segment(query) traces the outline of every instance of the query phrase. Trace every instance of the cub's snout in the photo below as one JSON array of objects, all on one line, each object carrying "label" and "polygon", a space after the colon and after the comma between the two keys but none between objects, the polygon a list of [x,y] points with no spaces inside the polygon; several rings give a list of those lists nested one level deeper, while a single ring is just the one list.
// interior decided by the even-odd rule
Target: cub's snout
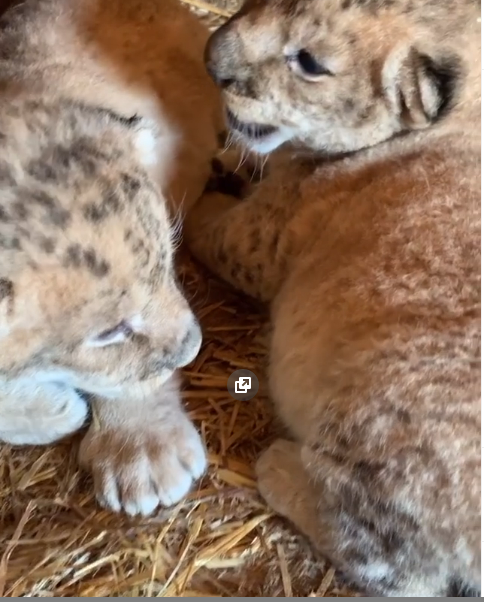
[{"label": "cub's snout", "polygon": [[171,349],[168,351],[166,363],[170,368],[174,369],[182,367],[188,364],[195,359],[200,349],[202,341],[202,334],[200,326],[194,315],[190,311],[182,317],[181,322],[178,327],[178,331]]},{"label": "cub's snout", "polygon": [[237,54],[237,44],[230,34],[230,24],[225,24],[211,35],[206,45],[204,56],[206,68],[209,74],[217,85],[223,89],[228,87],[236,81],[237,77],[237,64],[236,60]]}]

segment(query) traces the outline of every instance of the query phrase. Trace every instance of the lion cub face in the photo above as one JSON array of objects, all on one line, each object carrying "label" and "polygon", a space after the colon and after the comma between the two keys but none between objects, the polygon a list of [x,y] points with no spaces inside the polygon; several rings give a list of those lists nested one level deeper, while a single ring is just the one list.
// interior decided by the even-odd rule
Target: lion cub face
[{"label": "lion cub face", "polygon": [[174,275],[172,234],[164,200],[160,191],[147,174],[136,154],[137,142],[146,138],[146,132],[82,108],[44,107],[35,103],[25,107],[11,106],[0,111],[0,177],[3,185],[0,212],[0,378],[26,378],[33,382],[57,382],[103,396],[117,396],[134,388],[152,387],[166,379],[175,369],[190,362],[197,353],[201,342],[200,329],[176,283]]},{"label": "lion cub face", "polygon": [[[456,36],[463,40],[469,31],[468,17],[473,0],[433,2],[422,0],[247,0],[241,11],[214,33],[206,49],[207,68],[215,80],[224,90],[229,122],[233,131],[255,151],[265,153],[290,140],[320,150],[332,153],[349,152],[376,144],[406,130],[426,127],[444,115],[454,100],[461,68],[456,51]],[[452,10],[452,20],[447,17]]]}]

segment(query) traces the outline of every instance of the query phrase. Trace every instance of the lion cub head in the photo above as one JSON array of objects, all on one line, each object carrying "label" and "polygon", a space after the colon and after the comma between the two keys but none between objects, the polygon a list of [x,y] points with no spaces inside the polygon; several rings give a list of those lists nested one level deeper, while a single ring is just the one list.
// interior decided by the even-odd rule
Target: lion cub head
[{"label": "lion cub head", "polygon": [[147,174],[140,149],[149,145],[150,130],[134,119],[125,119],[103,110],[60,103],[50,105],[35,101],[5,102],[0,114],[0,379],[27,379],[31,382],[59,382],[88,392],[106,396],[119,396],[133,389],[138,391],[159,384],[177,368],[190,362],[197,353],[201,342],[200,328],[176,283],[173,266],[173,236],[162,193]]},{"label": "lion cub head", "polygon": [[332,153],[348,152],[374,145],[402,132],[424,128],[443,118],[458,104],[469,63],[469,54],[478,68],[480,25],[478,2],[471,0],[247,0],[241,10],[212,36],[205,51],[208,71],[224,91],[231,129],[255,151],[266,153],[288,141],[299,142],[311,148]]}]

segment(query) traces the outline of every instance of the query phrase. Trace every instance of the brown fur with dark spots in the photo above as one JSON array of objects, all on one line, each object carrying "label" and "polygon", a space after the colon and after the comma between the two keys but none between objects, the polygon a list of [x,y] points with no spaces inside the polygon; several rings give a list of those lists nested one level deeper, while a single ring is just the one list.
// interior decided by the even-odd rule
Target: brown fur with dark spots
[{"label": "brown fur with dark spots", "polygon": [[[261,458],[257,467],[260,491],[274,509],[294,522],[333,563],[361,588],[376,596],[415,597],[475,596],[480,589],[480,77],[480,13],[476,1],[381,0],[270,0],[247,3],[244,10],[214,35],[206,51],[210,71],[223,87],[228,107],[239,121],[275,128],[265,138],[236,133],[251,149],[265,152],[287,142],[288,148],[275,156],[267,178],[241,203],[219,194],[207,194],[189,216],[185,229],[194,253],[214,271],[245,292],[272,303],[273,328],[269,377],[274,404],[296,442],[276,442]],[[310,79],[291,62],[295,52],[304,48],[331,72]]]},{"label": "brown fur with dark spots", "polygon": [[204,189],[223,123],[219,95],[205,71],[202,56],[208,32],[177,0],[80,0],[25,0],[10,8],[0,21],[0,440],[19,444],[51,442],[80,428],[87,415],[86,401],[77,391],[89,393],[96,418],[82,445],[82,462],[93,471],[99,500],[111,509],[148,514],[160,503],[168,505],[179,500],[205,468],[205,454],[198,434],[182,410],[174,370],[192,360],[201,345],[201,330],[176,282],[173,261],[175,233],[169,211],[192,205]]}]

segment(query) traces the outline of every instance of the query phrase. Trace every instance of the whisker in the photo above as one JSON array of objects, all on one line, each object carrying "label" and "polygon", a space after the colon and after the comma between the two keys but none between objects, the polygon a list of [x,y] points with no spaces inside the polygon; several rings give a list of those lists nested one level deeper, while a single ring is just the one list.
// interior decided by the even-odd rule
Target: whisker
[{"label": "whisker", "polygon": [[262,182],[264,175],[264,170],[269,160],[269,155],[267,155],[262,158],[262,162],[260,172],[260,182]]},{"label": "whisker", "polygon": [[234,137],[232,132],[230,130],[226,138],[224,147],[221,153],[222,154],[226,153],[231,147],[233,145],[234,141]]}]

